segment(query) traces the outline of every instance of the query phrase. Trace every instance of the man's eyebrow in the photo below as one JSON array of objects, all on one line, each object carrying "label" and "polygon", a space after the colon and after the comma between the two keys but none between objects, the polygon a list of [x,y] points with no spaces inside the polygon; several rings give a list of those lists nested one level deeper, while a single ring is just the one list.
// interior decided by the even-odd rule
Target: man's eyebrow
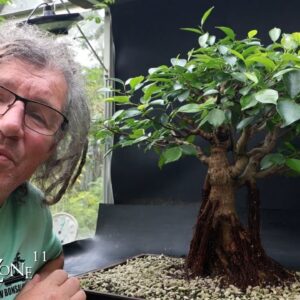
[{"label": "man's eyebrow", "polygon": [[40,98],[30,98],[30,99],[25,97],[21,97],[27,100],[29,100],[43,104],[47,105],[48,106],[52,107],[52,106],[48,100]]},{"label": "man's eyebrow", "polygon": [[3,87],[8,89],[11,92],[22,98],[36,102],[38,102],[42,104],[44,104],[48,106],[52,107],[51,103],[46,99],[37,97],[35,98],[31,98],[23,97],[23,96],[16,93],[12,90],[13,88],[13,84],[14,82],[10,80],[1,79],[0,82],[0,86],[4,86]]},{"label": "man's eyebrow", "polygon": [[13,82],[12,80],[8,80],[8,79],[3,78],[1,79],[0,80],[0,86],[7,87],[8,85],[8,88],[12,87]]}]

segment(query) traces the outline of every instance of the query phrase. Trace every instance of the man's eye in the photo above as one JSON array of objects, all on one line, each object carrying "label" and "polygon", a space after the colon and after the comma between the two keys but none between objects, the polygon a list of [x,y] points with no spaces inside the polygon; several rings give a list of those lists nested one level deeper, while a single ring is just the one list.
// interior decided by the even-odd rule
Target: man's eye
[{"label": "man's eye", "polygon": [[40,114],[36,112],[30,111],[28,112],[27,110],[26,114],[28,118],[29,118],[31,122],[33,122],[38,125],[45,126],[47,126],[47,122],[45,118]]},{"label": "man's eye", "polygon": [[6,104],[11,102],[10,99],[0,94],[0,101],[1,103],[5,103]]}]

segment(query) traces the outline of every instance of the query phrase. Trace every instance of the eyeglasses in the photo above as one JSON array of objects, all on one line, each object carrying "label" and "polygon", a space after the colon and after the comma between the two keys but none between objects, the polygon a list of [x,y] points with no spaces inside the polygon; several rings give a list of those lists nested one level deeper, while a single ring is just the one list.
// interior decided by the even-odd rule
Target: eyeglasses
[{"label": "eyeglasses", "polygon": [[59,129],[63,131],[68,123],[67,118],[59,111],[45,104],[38,102],[26,99],[20,96],[1,86],[0,87],[0,116],[4,116],[15,103],[17,101],[22,101],[24,104],[24,125],[28,128],[40,134],[45,135],[51,136],[56,134]]}]

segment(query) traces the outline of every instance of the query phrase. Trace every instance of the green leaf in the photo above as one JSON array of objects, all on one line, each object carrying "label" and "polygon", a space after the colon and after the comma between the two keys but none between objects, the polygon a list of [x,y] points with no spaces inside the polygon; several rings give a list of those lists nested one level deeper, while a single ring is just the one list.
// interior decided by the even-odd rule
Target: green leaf
[{"label": "green leaf", "polygon": [[236,64],[237,60],[238,59],[234,56],[224,56],[224,60],[231,66],[234,66]]},{"label": "green leaf", "polygon": [[289,94],[291,98],[295,98],[300,92],[300,70],[295,70],[283,75],[283,80],[284,78],[284,83]]},{"label": "green leaf", "polygon": [[274,165],[283,165],[286,161],[285,156],[280,153],[271,153],[273,154],[269,154],[264,157],[261,162],[260,165],[261,170],[265,170]]},{"label": "green leaf", "polygon": [[297,44],[299,45],[300,43],[300,32],[294,32],[293,34],[292,32],[292,37]]},{"label": "green leaf", "polygon": [[109,87],[102,87],[96,91],[99,91],[97,92],[104,93],[108,93],[114,91]]},{"label": "green leaf", "polygon": [[275,42],[279,39],[281,33],[281,29],[274,27],[276,28],[274,28],[269,31],[269,35],[272,41]]},{"label": "green leaf", "polygon": [[237,57],[243,61],[244,61],[244,59],[243,55],[235,50],[231,49],[229,49],[230,52]]},{"label": "green leaf", "polygon": [[248,67],[254,63],[257,62],[261,64],[269,71],[273,71],[275,68],[276,67],[273,61],[270,59],[261,55],[250,55],[245,61],[247,67]]},{"label": "green leaf", "polygon": [[178,112],[187,113],[196,113],[202,110],[203,110],[199,104],[194,103],[190,103],[185,105],[184,105],[179,108],[178,111]]},{"label": "green leaf", "polygon": [[203,32],[200,30],[196,28],[181,28],[181,30],[193,32],[198,34],[202,34]]},{"label": "green leaf", "polygon": [[177,82],[173,85],[173,89],[176,91],[177,90],[181,90],[183,87],[183,85]]},{"label": "green leaf", "polygon": [[158,165],[160,169],[162,168],[165,163],[165,160],[163,155],[161,154],[159,158],[159,160]]},{"label": "green leaf", "polygon": [[199,105],[199,109],[200,108],[202,109],[200,110],[209,109],[215,106],[215,105],[217,98],[215,97],[211,97],[208,99],[203,103]]},{"label": "green leaf", "polygon": [[119,83],[124,86],[125,85],[124,81],[120,80],[122,79],[116,78],[108,78],[107,81],[110,82],[111,81]]},{"label": "green leaf", "polygon": [[206,20],[211,13],[211,11],[215,8],[213,7],[212,7],[208,9],[203,15],[201,19],[201,26],[203,26]]},{"label": "green leaf", "polygon": [[162,155],[163,155],[164,159],[164,164],[165,164],[176,161],[182,156],[182,149],[180,147],[176,146],[165,150]]},{"label": "green leaf", "polygon": [[189,145],[181,145],[180,147],[182,151],[183,154],[188,155],[192,155],[196,156],[197,155],[197,151],[194,145],[193,145],[187,144]]},{"label": "green leaf", "polygon": [[259,102],[261,103],[265,103],[276,104],[279,97],[278,93],[276,90],[270,89],[266,89],[259,91],[254,94],[255,99]]},{"label": "green leaf", "polygon": [[182,102],[186,100],[189,96],[190,92],[191,91],[187,90],[185,91],[181,94],[177,96],[179,97],[177,97],[180,102]]},{"label": "green leaf", "polygon": [[298,173],[300,173],[300,160],[296,159],[290,159],[292,158],[286,160],[286,166],[287,166],[291,169],[297,172]]},{"label": "green leaf", "polygon": [[136,90],[135,89],[137,86],[138,85],[144,80],[144,76],[139,76],[137,77],[131,78],[126,81],[125,84],[125,85],[129,84],[132,90]]},{"label": "green leaf", "polygon": [[189,97],[190,93],[190,91],[188,90],[186,91],[185,91],[181,94],[177,96],[179,97],[177,97],[179,101],[179,102],[183,102],[184,101]]},{"label": "green leaf", "polygon": [[241,130],[251,124],[254,119],[254,116],[252,116],[247,118],[246,118],[242,120],[238,123],[236,127],[238,129],[236,130]]},{"label": "green leaf", "polygon": [[249,57],[247,56],[252,55],[258,53],[259,53],[261,47],[258,45],[253,45],[255,46],[251,46],[242,51],[242,54],[244,58]]},{"label": "green leaf", "polygon": [[234,79],[239,80],[237,81],[246,82],[247,80],[247,76],[246,78],[245,74],[238,72],[232,72],[231,75]]},{"label": "green leaf", "polygon": [[256,30],[253,30],[249,31],[247,35],[249,39],[250,37],[250,39],[257,35],[258,31]]},{"label": "green leaf", "polygon": [[224,123],[225,119],[226,119],[224,111],[223,111],[219,109],[213,109],[213,110],[209,112],[208,117],[208,122],[216,128],[220,126]]},{"label": "green leaf", "polygon": [[123,115],[124,110],[119,110],[115,112],[111,118],[112,120],[116,120],[122,113]]},{"label": "green leaf", "polygon": [[241,97],[240,101],[242,109],[243,110],[245,110],[255,106],[258,102],[254,95],[252,94],[250,95],[248,95]]},{"label": "green leaf", "polygon": [[115,97],[106,98],[105,101],[108,102],[125,103],[123,104],[127,103],[130,103],[130,97],[128,96],[113,96]]},{"label": "green leaf", "polygon": [[299,56],[295,53],[294,54],[290,53],[283,53],[281,57],[284,63],[285,62],[289,63],[292,62],[298,62],[299,64],[300,60]]},{"label": "green leaf", "polygon": [[160,116],[160,120],[161,124],[166,125],[169,121],[169,116],[165,113],[164,113]]},{"label": "green leaf", "polygon": [[124,113],[124,118],[123,116],[124,120],[126,118],[132,118],[141,114],[141,111],[137,110],[139,109],[133,108],[131,109],[125,110]]},{"label": "green leaf", "polygon": [[239,92],[241,95],[245,96],[246,95],[251,91],[252,87],[251,85],[247,86],[246,86],[240,89]]},{"label": "green leaf", "polygon": [[199,127],[202,127],[208,120],[208,113],[206,116],[207,111],[203,111],[206,113],[204,114],[202,114],[201,117],[201,122],[199,123]]},{"label": "green leaf", "polygon": [[288,150],[293,152],[294,153],[298,152],[297,151],[297,148],[290,142],[285,142],[284,145]]},{"label": "green leaf", "polygon": [[218,51],[219,51],[221,55],[226,55],[228,53],[229,49],[229,48],[223,45],[219,45],[218,47]]},{"label": "green leaf", "polygon": [[151,98],[152,94],[153,94],[161,90],[161,88],[155,84],[151,84],[146,86],[143,88],[144,95],[143,98],[146,102],[147,101]]},{"label": "green leaf", "polygon": [[245,72],[244,71],[245,76],[250,80],[254,82],[256,84],[258,83],[258,79],[255,73]]},{"label": "green leaf", "polygon": [[225,115],[225,118],[227,122],[230,122],[232,119],[232,114],[231,110],[228,110],[228,109],[224,111]]},{"label": "green leaf", "polygon": [[133,145],[141,143],[141,142],[146,140],[149,138],[146,136],[142,136],[140,137],[135,139],[129,140],[122,140],[118,143],[123,147],[131,146]]},{"label": "green leaf", "polygon": [[284,69],[277,72],[272,76],[272,78],[276,78],[281,76],[292,71],[297,70],[294,68],[286,68],[288,69]]},{"label": "green leaf", "polygon": [[296,42],[293,38],[292,35],[288,34],[283,34],[283,36],[281,40],[281,43],[283,47],[287,50],[293,50],[297,48],[298,46]]},{"label": "green leaf", "polygon": [[142,104],[138,106],[137,109],[141,111],[145,110],[148,106],[148,104]]},{"label": "green leaf", "polygon": [[234,40],[235,39],[235,35],[234,31],[230,28],[229,27],[219,26],[220,27],[215,27],[217,28],[224,32],[231,40]]},{"label": "green leaf", "polygon": [[216,40],[216,36],[212,35],[210,37],[209,35],[208,43],[210,46],[214,45],[214,44]]},{"label": "green leaf", "polygon": [[210,94],[215,94],[219,93],[219,91],[215,89],[210,89],[206,91],[203,93],[203,96],[212,95]]},{"label": "green leaf", "polygon": [[209,35],[210,34],[206,33],[202,35],[201,35],[198,40],[200,47],[205,48],[207,47],[207,43],[209,36]]},{"label": "green leaf", "polygon": [[155,73],[160,70],[160,67],[152,67],[154,68],[149,68],[148,71],[149,75],[151,75]]},{"label": "green leaf", "polygon": [[140,138],[140,137],[145,135],[145,133],[144,129],[135,129],[137,130],[133,130],[133,132],[128,136],[132,139],[135,139]]},{"label": "green leaf", "polygon": [[283,126],[284,127],[289,125],[299,120],[300,118],[300,105],[291,100],[280,100],[282,101],[278,101],[277,108],[277,110],[279,114],[283,120],[284,121]]},{"label": "green leaf", "polygon": [[158,99],[154,100],[148,103],[151,105],[164,105],[165,103],[166,102],[162,99]]},{"label": "green leaf", "polygon": [[186,59],[173,58],[171,59],[171,63],[173,66],[177,66],[184,67],[186,65],[187,61]]}]

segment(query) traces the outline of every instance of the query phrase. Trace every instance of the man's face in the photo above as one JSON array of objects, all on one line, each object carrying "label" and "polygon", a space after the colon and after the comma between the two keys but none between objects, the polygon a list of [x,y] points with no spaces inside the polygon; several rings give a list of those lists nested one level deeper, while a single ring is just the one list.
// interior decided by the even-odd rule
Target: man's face
[{"label": "man's face", "polygon": [[[0,205],[14,189],[22,183],[30,178],[40,164],[46,161],[55,149],[54,136],[45,136],[31,130],[24,125],[24,103],[18,100],[2,117],[0,114]],[[64,77],[59,71],[48,69],[39,69],[27,63],[17,60],[12,60],[0,63],[0,85],[6,88],[24,98],[40,102],[48,105],[62,112],[66,100],[67,90],[67,85]]]}]

